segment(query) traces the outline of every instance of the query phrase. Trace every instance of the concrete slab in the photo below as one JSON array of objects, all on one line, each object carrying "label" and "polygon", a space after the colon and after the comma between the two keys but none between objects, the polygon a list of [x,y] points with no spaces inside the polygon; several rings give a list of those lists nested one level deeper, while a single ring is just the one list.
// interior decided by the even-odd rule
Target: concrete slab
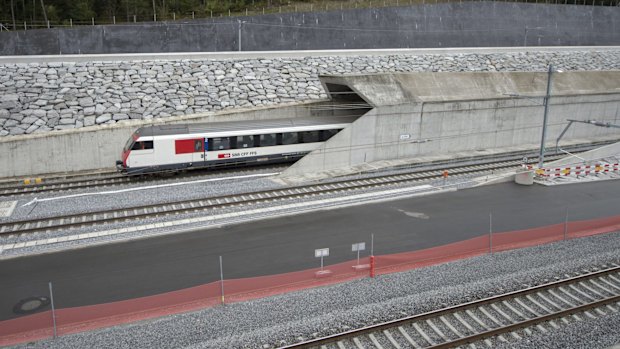
[{"label": "concrete slab", "polygon": [[619,142],[605,146],[589,151],[581,153],[577,156],[569,155],[565,158],[547,163],[543,164],[548,168],[557,167],[574,164],[587,164],[590,162],[612,157],[613,158],[620,159],[620,142]]},{"label": "concrete slab", "polygon": [[17,204],[17,201],[3,201],[5,202],[0,202],[0,217],[10,217],[12,214]]},{"label": "concrete slab", "polygon": [[[425,103],[455,101],[469,101],[493,99],[504,100],[514,95],[533,98],[539,98],[545,96],[547,77],[547,73],[535,72],[420,72],[416,73],[404,73],[334,76],[320,76],[326,82],[349,86],[365,100],[374,106],[383,106],[419,102]],[[619,87],[620,71],[571,71],[553,74],[552,95],[559,96],[607,93],[614,91]]]},{"label": "concrete slab", "polygon": [[570,184],[580,184],[585,183],[602,181],[611,180],[620,180],[620,175],[602,175],[600,176],[588,176],[579,178],[569,177],[559,177],[554,179],[548,180],[535,180],[535,183],[546,186],[552,186]]},{"label": "concrete slab", "polygon": [[[536,178],[536,183],[543,185],[553,185],[570,184],[588,182],[606,180],[620,179],[620,173],[614,170],[614,165],[620,161],[620,142],[615,143],[575,155],[570,155],[562,159],[544,164],[546,169],[561,168],[570,168],[571,172],[566,175],[543,178],[539,177]],[[592,170],[591,174],[583,175],[583,170],[586,166],[590,166],[596,169],[598,165],[601,165],[601,169],[605,169],[605,164],[610,172],[598,171]],[[576,175],[576,167],[581,167],[580,174]]]},{"label": "concrete slab", "polygon": [[[424,164],[430,166],[438,162],[443,162],[475,160],[483,156],[508,156],[511,154],[527,152],[537,153],[538,147],[532,144],[508,147],[456,152],[412,157],[408,157],[386,160],[381,160],[364,163],[358,165],[312,172],[299,173],[295,172],[291,175],[287,170],[271,180],[279,184],[291,185],[318,181],[327,179],[375,172],[410,167]],[[576,139],[565,142],[565,147],[591,143],[586,139]],[[600,141],[615,140],[619,136],[611,136],[609,137],[601,137]],[[514,171],[510,175],[514,176]]]}]

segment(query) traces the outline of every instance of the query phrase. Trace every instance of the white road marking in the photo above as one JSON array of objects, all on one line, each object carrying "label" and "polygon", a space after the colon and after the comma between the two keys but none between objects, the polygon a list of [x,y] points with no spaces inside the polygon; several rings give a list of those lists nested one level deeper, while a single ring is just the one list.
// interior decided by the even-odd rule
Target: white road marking
[{"label": "white road marking", "polygon": [[206,179],[196,181],[172,183],[168,184],[156,185],[110,191],[77,194],[57,197],[42,199],[38,199],[36,198],[27,203],[22,205],[23,208],[37,202],[41,202],[65,199],[70,198],[89,196],[115,194],[134,191],[154,189],[166,187],[180,186],[185,185],[228,180],[233,180],[271,176],[280,174],[278,173],[268,173],[266,174],[259,174],[229,177],[220,178]]},{"label": "white road marking", "polygon": [[410,212],[400,209],[398,209],[398,211],[406,215],[414,218],[423,219],[428,219],[430,218],[427,214],[419,212]]},{"label": "white road marking", "polygon": [[[422,194],[426,190],[441,191],[437,188],[429,185],[421,185],[416,187],[392,189],[380,192],[366,193],[350,196],[340,197],[311,201],[307,201],[294,205],[268,207],[252,210],[252,214],[271,213],[262,218],[269,218],[291,207],[297,207],[301,210],[294,212],[289,212],[286,214],[297,214],[312,211],[312,206],[319,204],[327,205],[313,209],[323,210],[330,205],[342,205],[347,206],[347,202],[353,200],[359,200],[354,204],[362,204],[375,201],[376,197],[381,198],[378,200],[384,200],[383,196],[390,195],[390,200]],[[231,212],[222,214],[203,216],[199,217],[166,222],[171,226],[176,226],[191,223],[203,223],[212,224],[219,220],[235,217],[237,219],[226,224],[235,224],[244,222],[243,216],[247,216],[249,212]],[[13,250],[24,248],[26,244],[31,243],[39,245],[49,245],[69,241],[87,239],[86,233],[76,235],[36,240],[32,242],[14,244],[0,245],[4,251]],[[131,233],[148,230],[155,228],[154,224],[146,224],[148,225],[136,226],[130,228],[114,229],[98,232],[98,236],[111,236],[120,234]],[[178,233],[188,230],[182,228],[171,232],[169,231],[165,234],[171,234]],[[205,226],[196,227],[204,230]],[[153,235],[164,235],[162,233]]]}]

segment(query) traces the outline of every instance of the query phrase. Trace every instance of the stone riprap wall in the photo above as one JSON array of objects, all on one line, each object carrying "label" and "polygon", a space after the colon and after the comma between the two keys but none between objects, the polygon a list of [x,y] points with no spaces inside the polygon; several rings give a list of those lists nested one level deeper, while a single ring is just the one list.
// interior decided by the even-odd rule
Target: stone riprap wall
[{"label": "stone riprap wall", "polygon": [[485,1],[457,1],[446,3],[336,11],[333,4],[328,12],[316,7],[316,12],[281,13],[247,17],[221,17],[204,20],[108,25],[82,26],[71,28],[54,28],[47,30],[20,30],[0,32],[0,55],[37,55],[114,53],[205,52],[238,51],[240,46],[243,51],[404,48],[481,47],[545,46],[595,46],[620,44],[620,7]]},{"label": "stone riprap wall", "polygon": [[546,71],[549,63],[562,70],[620,70],[620,50],[579,51],[476,54],[356,56],[342,57],[328,56],[322,57],[232,60],[188,60],[158,61],[45,63],[0,64],[0,136],[27,134],[116,123],[124,120],[162,118],[241,107],[266,106],[295,101],[319,100],[328,97],[317,77],[321,74],[334,74],[431,71]]}]

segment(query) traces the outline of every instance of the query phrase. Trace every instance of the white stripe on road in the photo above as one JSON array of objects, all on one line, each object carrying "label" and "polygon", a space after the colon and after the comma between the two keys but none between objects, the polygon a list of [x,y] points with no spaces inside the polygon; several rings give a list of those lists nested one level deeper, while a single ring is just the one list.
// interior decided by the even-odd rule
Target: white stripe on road
[{"label": "white stripe on road", "polygon": [[25,204],[22,207],[30,205],[37,202],[41,202],[57,200],[71,198],[88,196],[103,195],[115,194],[127,192],[143,190],[154,189],[165,187],[169,187],[210,182],[222,181],[227,180],[232,180],[271,176],[280,174],[278,173],[257,174],[231,177],[216,178],[199,180],[198,181],[182,182],[167,184],[148,186],[133,188],[110,191],[77,194],[57,197],[41,199],[36,198]]},{"label": "white stripe on road", "polygon": [[[273,217],[278,215],[278,211],[282,211],[286,214],[302,213],[312,211],[314,206],[320,204],[324,205],[313,209],[323,210],[330,206],[326,205],[345,205],[351,201],[357,201],[357,204],[365,204],[375,201],[372,199],[385,200],[385,196],[389,196],[389,200],[408,197],[422,193],[427,190],[441,191],[443,189],[429,185],[421,185],[416,187],[392,189],[380,192],[364,193],[351,196],[339,197],[309,201],[281,206],[273,206],[244,211],[245,212],[233,212],[216,215],[209,215],[198,217],[165,222],[165,226],[175,226],[193,223],[214,223],[219,220],[235,217],[235,221],[228,223],[236,224],[253,219],[251,215],[263,214],[265,218]],[[85,233],[69,236],[51,238],[19,243],[0,245],[0,249],[6,251],[19,249],[27,247],[31,245],[49,245],[69,241],[87,239],[93,237],[98,237],[111,236],[154,229],[155,224],[148,224],[126,228],[114,229],[92,233]],[[152,235],[159,235],[183,232],[193,228],[174,231],[156,234]],[[299,209],[296,211],[284,211],[294,207]],[[143,238],[141,237],[130,237],[129,239]],[[206,226],[194,228],[204,229]]]}]

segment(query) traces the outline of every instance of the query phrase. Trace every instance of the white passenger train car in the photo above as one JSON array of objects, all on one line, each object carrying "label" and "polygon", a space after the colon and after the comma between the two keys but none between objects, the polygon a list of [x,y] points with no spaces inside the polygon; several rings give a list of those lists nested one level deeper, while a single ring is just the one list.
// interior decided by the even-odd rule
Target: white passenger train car
[{"label": "white passenger train car", "polygon": [[233,122],[180,125],[163,125],[143,127],[136,130],[126,144],[121,155],[123,159],[116,162],[117,168],[121,173],[134,174],[184,170],[185,169],[248,165],[259,163],[293,162],[317,148],[324,142],[350,124],[356,118],[344,117],[316,117],[303,119],[285,119],[244,122]]}]

